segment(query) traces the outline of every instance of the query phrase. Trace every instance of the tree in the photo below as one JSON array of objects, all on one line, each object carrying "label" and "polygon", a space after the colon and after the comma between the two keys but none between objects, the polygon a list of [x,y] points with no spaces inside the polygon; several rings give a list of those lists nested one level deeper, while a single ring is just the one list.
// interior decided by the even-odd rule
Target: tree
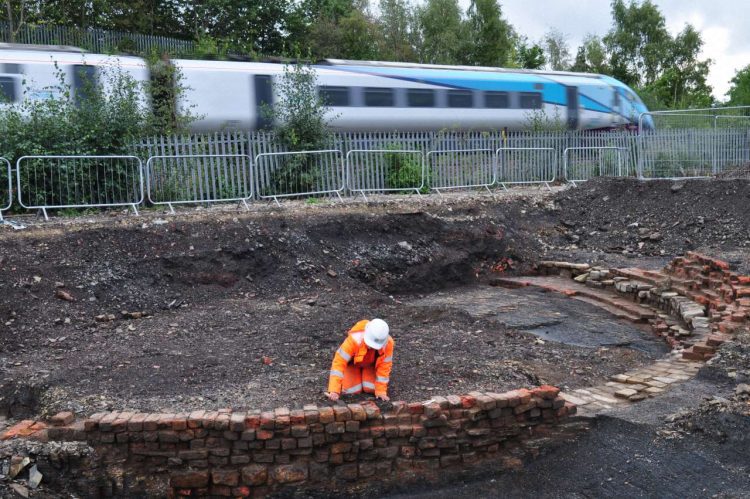
[{"label": "tree", "polygon": [[727,105],[738,106],[750,105],[750,65],[749,65],[737,71],[735,75],[730,81],[730,88],[726,95],[729,97]]},{"label": "tree", "polygon": [[574,62],[571,68],[572,71],[597,73],[602,74],[609,74],[610,72],[607,62],[607,55],[605,46],[599,37],[595,35],[587,35],[584,39],[582,44],[578,49]]},{"label": "tree", "polygon": [[556,29],[552,29],[545,34],[542,43],[546,58],[548,68],[557,71],[564,71],[570,68],[570,53],[566,39],[566,35]]},{"label": "tree", "polygon": [[436,64],[460,64],[466,60],[462,52],[464,35],[460,8],[457,0],[427,0],[426,4],[420,8],[419,13],[422,43],[420,58],[421,62]]},{"label": "tree", "polygon": [[546,59],[544,53],[544,49],[538,44],[529,44],[528,39],[524,36],[517,36],[514,50],[515,52],[515,62],[517,66],[526,69],[541,69],[546,63]]},{"label": "tree", "polygon": [[662,73],[669,55],[671,38],[666,28],[665,19],[655,4],[648,0],[640,4],[633,0],[627,5],[624,0],[612,0],[613,27],[604,38],[604,42],[610,55],[610,63],[613,75],[625,83],[634,86],[653,83]]},{"label": "tree", "polygon": [[500,6],[496,0],[472,0],[467,13],[466,28],[468,45],[466,52],[469,64],[484,66],[494,66],[501,67],[507,65],[512,49],[511,30],[507,22],[503,19]]},{"label": "tree", "polygon": [[415,48],[412,43],[413,32],[415,28],[414,21],[415,16],[414,10],[406,0],[380,0],[379,7],[380,14],[378,20],[382,41],[380,53],[382,59],[390,61],[414,61],[416,57]]},{"label": "tree", "polygon": [[684,29],[672,40],[668,56],[664,64],[665,69],[659,77],[651,84],[646,87],[662,102],[671,108],[706,107],[712,105],[711,88],[707,82],[710,60],[701,61],[697,60],[703,44],[699,31],[690,25],[686,25]]}]

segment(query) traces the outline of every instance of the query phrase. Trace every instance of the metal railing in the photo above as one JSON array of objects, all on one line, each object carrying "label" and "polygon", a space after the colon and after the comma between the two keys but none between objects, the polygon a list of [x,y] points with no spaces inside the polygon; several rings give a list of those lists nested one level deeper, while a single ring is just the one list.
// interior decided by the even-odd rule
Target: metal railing
[{"label": "metal railing", "polygon": [[[626,176],[627,170],[623,170],[623,148],[611,146],[606,146],[602,147],[568,147],[563,152],[563,162],[564,176],[567,181],[572,183],[588,181],[592,178],[601,176],[616,177]],[[582,153],[572,168],[570,158],[571,152],[576,153]],[[612,157],[607,154],[614,153],[614,162]]]},{"label": "metal railing", "polygon": [[146,191],[149,202],[155,205],[167,205],[174,214],[173,204],[188,204],[222,202],[241,202],[247,208],[246,200],[253,197],[252,159],[247,155],[239,154],[191,154],[187,155],[161,155],[151,156],[146,163]]},{"label": "metal railing", "polygon": [[[13,203],[12,172],[12,167],[10,162],[6,158],[0,157],[0,221],[4,220],[2,212],[10,209]],[[7,192],[3,193],[4,188],[7,184]],[[1,168],[4,163],[5,168]],[[8,200],[6,202],[2,200]]]},{"label": "metal railing", "polygon": [[347,178],[347,186],[350,191],[361,194],[366,199],[366,192],[372,192],[376,193],[414,191],[419,195],[425,187],[425,162],[421,151],[417,150],[395,149],[351,149],[346,154]]},{"label": "metal railing", "polygon": [[497,163],[497,171],[496,176],[497,182],[502,188],[507,190],[506,185],[542,184],[551,189],[549,184],[555,181],[557,169],[557,154],[555,148],[549,147],[504,147],[496,149]]},{"label": "metal railing", "polygon": [[130,206],[138,214],[137,206],[144,202],[144,185],[141,160],[134,156],[66,156],[24,156],[18,159],[16,165],[16,178],[19,204],[25,209],[40,209],[48,221],[47,209],[53,209]]},{"label": "metal railing", "polygon": [[451,149],[447,150],[431,150],[425,156],[425,163],[429,166],[427,170],[429,188],[440,194],[440,190],[476,188],[483,188],[490,192],[490,188],[496,181],[495,155],[493,149]]},{"label": "metal railing", "polygon": [[290,152],[270,152],[257,154],[254,161],[255,171],[258,184],[258,197],[262,199],[272,199],[279,205],[279,198],[327,195],[335,195],[341,200],[341,193],[345,187],[345,162],[341,151],[334,149]]}]

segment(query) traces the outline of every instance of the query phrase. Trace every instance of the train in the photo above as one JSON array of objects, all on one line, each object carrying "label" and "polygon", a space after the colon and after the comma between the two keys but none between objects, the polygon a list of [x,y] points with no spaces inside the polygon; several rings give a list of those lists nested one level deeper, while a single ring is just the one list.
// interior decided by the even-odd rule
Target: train
[{"label": "train", "polygon": [[[535,120],[560,125],[571,130],[605,130],[637,127],[640,115],[649,111],[636,93],[624,83],[605,75],[570,72],[328,59],[313,64],[319,93],[326,105],[331,128],[341,131],[424,131],[448,129],[467,130],[527,130]],[[190,125],[194,132],[228,130],[257,130],[271,126],[265,107],[279,101],[277,81],[283,76],[283,63],[174,59],[169,62],[180,70],[183,90],[174,105],[178,112],[189,109],[196,118]],[[94,54],[72,47],[0,45],[0,90],[12,106],[24,98],[37,99],[53,98],[58,91],[56,71],[62,71],[75,93],[80,92],[86,78],[96,78],[102,68],[116,64],[136,81],[147,82],[152,76],[148,63],[140,57]],[[645,115],[641,127],[653,129],[653,120]],[[144,103],[149,104],[152,96],[143,95]]]}]

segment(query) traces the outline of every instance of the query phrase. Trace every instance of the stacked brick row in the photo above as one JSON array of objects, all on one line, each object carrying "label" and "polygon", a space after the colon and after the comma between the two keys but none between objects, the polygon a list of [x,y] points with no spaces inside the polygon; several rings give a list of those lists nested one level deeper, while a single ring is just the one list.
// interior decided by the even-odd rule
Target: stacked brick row
[{"label": "stacked brick row", "polygon": [[543,386],[532,390],[518,390],[501,394],[473,392],[464,396],[437,397],[422,403],[395,402],[392,409],[384,414],[373,402],[329,407],[305,406],[302,410],[277,409],[272,412],[197,411],[187,414],[145,414],[118,412],[96,414],[84,421],[83,428],[67,427],[57,428],[61,432],[82,432],[86,439],[108,463],[120,461],[129,474],[168,476],[169,494],[174,497],[229,496],[239,497],[262,496],[287,485],[322,487],[374,478],[388,480],[402,473],[428,476],[446,468],[458,468],[501,455],[504,449],[549,430],[577,408],[560,397],[558,388]]},{"label": "stacked brick row", "polygon": [[750,312],[750,277],[729,271],[729,263],[689,251],[686,256],[674,259],[664,270],[672,278],[671,289],[704,306],[707,314],[707,325],[712,333],[702,341],[698,342],[683,352],[684,357],[693,360],[707,360],[715,354],[716,348],[729,339],[740,329],[747,327],[747,319]]}]

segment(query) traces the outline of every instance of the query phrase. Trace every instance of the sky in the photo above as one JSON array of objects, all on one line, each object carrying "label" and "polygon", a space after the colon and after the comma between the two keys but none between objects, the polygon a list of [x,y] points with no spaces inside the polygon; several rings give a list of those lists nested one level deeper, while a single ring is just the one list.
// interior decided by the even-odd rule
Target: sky
[{"label": "sky", "polygon": [[[730,80],[737,70],[750,64],[750,31],[748,21],[750,17],[750,0],[654,0],[665,17],[668,28],[673,35],[682,30],[686,23],[690,23],[701,32],[704,42],[702,57],[713,59],[708,81],[713,88],[713,97],[725,101]],[[556,28],[567,36],[572,57],[575,53],[586,34],[604,35],[611,27],[610,0],[500,0],[505,18],[521,33],[533,41],[538,41],[550,28]],[[463,7],[468,6],[470,0],[460,0]]]}]

